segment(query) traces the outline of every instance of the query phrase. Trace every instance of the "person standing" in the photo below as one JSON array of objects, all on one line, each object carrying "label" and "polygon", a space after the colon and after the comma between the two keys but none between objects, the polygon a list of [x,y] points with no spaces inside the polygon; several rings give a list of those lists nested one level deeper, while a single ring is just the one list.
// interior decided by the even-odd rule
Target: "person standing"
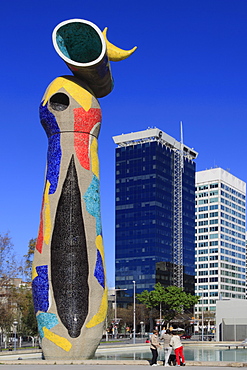
[{"label": "person standing", "polygon": [[[172,332],[172,337],[170,341],[170,344],[174,350],[176,358],[176,366],[180,366],[180,362],[181,364],[181,366],[185,366],[185,360],[183,351],[183,347],[180,339],[180,335],[178,334],[174,334],[177,332]],[[181,362],[180,360],[181,358]]]},{"label": "person standing", "polygon": [[172,351],[172,345],[171,347],[170,342],[172,337],[171,333],[169,329],[168,329],[161,335],[160,339],[165,341],[164,342],[163,345],[165,358],[164,362],[164,366],[170,366],[168,362],[169,360],[170,355]]},{"label": "person standing", "polygon": [[160,333],[160,336],[162,336],[166,331],[165,327],[163,327]]},{"label": "person standing", "polygon": [[157,330],[153,330],[153,333],[150,338],[150,349],[152,353],[152,359],[150,365],[153,366],[158,366],[157,362],[158,354],[158,348],[161,348],[161,346],[159,342],[158,333],[158,331]]}]

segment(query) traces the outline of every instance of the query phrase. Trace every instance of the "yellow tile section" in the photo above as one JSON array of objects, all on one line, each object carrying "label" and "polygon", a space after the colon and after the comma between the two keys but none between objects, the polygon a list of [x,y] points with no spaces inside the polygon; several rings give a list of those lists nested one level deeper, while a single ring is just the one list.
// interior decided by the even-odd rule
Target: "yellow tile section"
[{"label": "yellow tile section", "polygon": [[93,316],[92,318],[86,325],[87,328],[91,328],[97,325],[105,320],[106,316],[108,303],[107,296],[107,289],[105,289],[103,295],[100,307],[98,313]]},{"label": "yellow tile section", "polygon": [[49,86],[47,92],[44,98],[43,105],[44,106],[47,102],[51,96],[58,92],[59,89],[63,88],[79,103],[81,107],[83,107],[85,111],[87,111],[91,108],[92,102],[92,94],[80,86],[73,82],[62,77],[57,77]]},{"label": "yellow tile section", "polygon": [[72,345],[67,339],[56,334],[52,332],[48,329],[45,327],[42,328],[44,333],[45,338],[46,338],[61,348],[66,351],[69,352],[72,347]]},{"label": "yellow tile section", "polygon": [[50,240],[51,232],[51,223],[50,210],[49,193],[50,183],[51,182],[47,181],[44,194],[44,213],[43,218],[44,216],[44,242],[48,245]]},{"label": "yellow tile section", "polygon": [[92,171],[95,175],[98,179],[99,177],[99,167],[98,150],[98,142],[96,138],[94,137],[91,143],[90,152],[92,167]]},{"label": "yellow tile section", "polygon": [[102,259],[103,263],[105,262],[104,259],[104,253],[103,240],[101,235],[98,235],[96,238],[95,243],[97,248],[100,252]]},{"label": "yellow tile section", "polygon": [[37,278],[38,274],[36,270],[36,266],[33,265],[32,268],[32,281],[36,276]]}]

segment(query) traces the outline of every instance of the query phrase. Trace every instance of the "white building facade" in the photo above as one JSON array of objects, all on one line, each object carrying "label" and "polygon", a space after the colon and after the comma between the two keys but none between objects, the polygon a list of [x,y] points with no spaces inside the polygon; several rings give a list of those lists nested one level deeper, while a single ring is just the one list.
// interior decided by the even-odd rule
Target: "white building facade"
[{"label": "white building facade", "polygon": [[246,244],[245,240],[246,230],[246,183],[221,168],[215,168],[196,173],[196,267],[195,294],[202,297],[195,308],[195,318],[213,320],[216,307],[216,301],[226,299],[246,299]]}]

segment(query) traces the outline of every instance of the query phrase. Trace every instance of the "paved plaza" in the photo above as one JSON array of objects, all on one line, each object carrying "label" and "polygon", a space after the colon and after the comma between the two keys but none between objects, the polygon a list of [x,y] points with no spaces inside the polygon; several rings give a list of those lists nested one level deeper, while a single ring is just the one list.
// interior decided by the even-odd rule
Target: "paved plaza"
[{"label": "paved plaza", "polygon": [[[144,365],[130,365],[124,364],[126,365],[118,364],[102,364],[104,365],[96,364],[82,364],[78,365],[64,364],[51,364],[41,365],[37,364],[33,364],[13,365],[0,364],[0,369],[7,370],[15,370],[13,369],[20,370],[112,370],[146,370],[150,367],[148,364]],[[195,369],[202,370],[206,370],[210,369],[215,370],[219,370],[219,367],[223,367],[224,370],[231,370],[234,368],[244,367],[245,364],[247,368],[247,364],[236,363],[235,366],[226,366],[222,363],[218,363],[218,366],[205,365],[201,366],[197,365],[198,366],[186,366],[186,369],[197,370]]]},{"label": "paved plaza", "polygon": [[[120,359],[105,359],[77,360],[42,360],[42,350],[36,350],[25,350],[7,353],[8,352],[0,352],[0,369],[7,370],[70,370],[121,370],[142,370],[151,368],[148,359]],[[247,363],[243,357],[244,362],[236,362],[236,356],[235,361],[231,359],[227,361],[186,361],[186,368],[195,370],[218,369],[221,367],[225,369],[224,370],[243,367],[247,367]],[[106,346],[101,345],[98,351],[101,352],[109,352],[113,354],[117,354],[119,350],[123,350],[123,346],[126,352],[130,351],[133,347],[133,344],[119,344],[117,345]],[[208,342],[200,345],[207,348],[218,346],[220,344]],[[230,346],[239,347],[242,343],[237,343],[233,344],[229,343],[224,343],[225,347]],[[139,348],[140,346],[149,348],[149,345],[145,344],[135,344],[134,347]],[[190,347],[199,346],[199,343],[190,343],[185,345]],[[164,362],[158,360],[159,367],[163,368],[162,363]]]}]

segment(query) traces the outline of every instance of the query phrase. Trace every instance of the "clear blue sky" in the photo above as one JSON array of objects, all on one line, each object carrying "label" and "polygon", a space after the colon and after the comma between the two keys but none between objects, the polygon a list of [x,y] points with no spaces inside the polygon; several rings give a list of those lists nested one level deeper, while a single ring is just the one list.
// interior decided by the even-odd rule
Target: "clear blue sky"
[{"label": "clear blue sky", "polygon": [[57,24],[67,19],[80,18],[92,21],[102,30],[107,26],[109,40],[125,50],[137,45],[138,49],[128,60],[111,64],[116,87],[111,94],[99,100],[104,115],[99,141],[99,149],[101,168],[101,191],[103,230],[107,266],[108,286],[114,286],[114,169],[115,146],[112,136],[133,131],[143,130],[153,125],[179,140],[179,121],[184,121],[184,143],[198,151],[197,171],[217,166],[227,169],[243,181],[247,181],[246,149],[247,129],[247,0],[198,0],[108,1],[97,0],[85,1],[43,0],[1,1],[0,9],[1,13],[0,31],[1,37],[1,101],[1,132],[0,233],[9,231],[17,254],[21,256],[26,253],[29,240],[37,236],[45,172],[47,141],[45,133],[39,122],[38,107],[47,85],[56,77],[71,73],[52,47],[51,34]]}]

